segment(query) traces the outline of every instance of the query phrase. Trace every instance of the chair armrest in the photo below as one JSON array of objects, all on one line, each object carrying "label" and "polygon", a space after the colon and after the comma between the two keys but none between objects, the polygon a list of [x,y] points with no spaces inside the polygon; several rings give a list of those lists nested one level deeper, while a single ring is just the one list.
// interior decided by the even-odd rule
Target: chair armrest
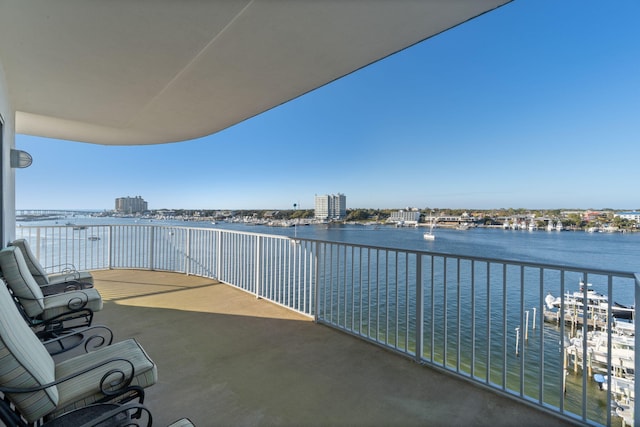
[{"label": "chair armrest", "polygon": [[51,274],[60,273],[74,273],[78,271],[74,265],[70,263],[62,263],[64,264],[60,264],[48,266],[43,267],[43,269]]},{"label": "chair armrest", "polygon": [[89,309],[83,309],[79,310],[73,310],[53,317],[46,320],[28,318],[29,325],[41,341],[54,338],[58,336],[66,335],[67,333],[76,329],[91,326],[93,319],[94,312]]},{"label": "chair armrest", "polygon": [[[87,304],[89,300],[89,296],[81,290],[77,290],[78,295],[73,297],[68,300],[66,306],[70,311],[83,309]],[[34,298],[26,296],[18,296],[13,294],[14,299],[17,299],[19,303],[21,299],[22,300],[33,301],[42,301],[46,298],[43,294],[43,298]]]},{"label": "chair armrest", "polygon": [[74,279],[59,283],[53,283],[45,285],[40,286],[41,291],[45,297],[50,295],[73,291],[79,291],[85,289],[92,288],[93,284],[86,282],[79,281],[74,278]]},{"label": "chair armrest", "polygon": [[84,350],[87,353],[112,344],[113,340],[113,333],[111,329],[103,325],[94,325],[65,333],[64,335],[42,340],[44,346],[51,355],[57,355],[68,351],[78,347],[84,344]]},{"label": "chair armrest", "polygon": [[[24,387],[26,388],[0,386],[0,392],[5,393],[31,393],[43,390],[78,377],[95,370],[99,369],[103,369],[109,365],[114,365],[114,367],[106,371],[102,376],[98,385],[99,391],[108,398],[120,395],[123,391],[127,391],[135,374],[135,368],[133,363],[127,359],[121,358],[112,358],[103,361],[97,364],[83,369],[72,374],[58,379],[52,382],[35,387]],[[128,375],[122,367],[122,364],[129,366],[130,370]]]}]

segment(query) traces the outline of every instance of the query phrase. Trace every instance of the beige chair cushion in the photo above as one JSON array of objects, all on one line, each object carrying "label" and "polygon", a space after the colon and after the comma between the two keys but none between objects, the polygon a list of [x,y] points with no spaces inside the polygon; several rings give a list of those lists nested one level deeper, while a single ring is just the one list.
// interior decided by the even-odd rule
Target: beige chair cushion
[{"label": "beige chair cushion", "polygon": [[8,245],[18,247],[22,253],[25,259],[27,265],[34,279],[39,286],[45,285],[49,283],[48,276],[46,272],[37,259],[31,250],[30,247],[25,239],[16,239]]},{"label": "beige chair cushion", "polygon": [[26,314],[31,318],[39,318],[47,320],[61,314],[80,308],[86,308],[95,312],[102,309],[103,305],[100,293],[94,288],[79,290],[44,296],[41,289],[36,283],[28,269],[24,258],[19,248],[14,245],[0,250],[0,268],[7,283],[24,308]]},{"label": "beige chair cushion", "polygon": [[[55,367],[54,362],[45,348],[25,322],[16,307],[13,299],[5,285],[0,282],[0,386],[5,387],[26,388],[35,387],[55,381]],[[45,390],[31,393],[9,393],[8,396],[23,416],[29,422],[34,422],[55,409],[58,403],[59,395],[56,387],[50,387]]]},{"label": "beige chair cushion", "polygon": [[43,293],[31,274],[20,249],[14,246],[11,246],[0,250],[0,268],[7,284],[11,289],[20,302],[28,316],[33,318],[39,316],[45,309]]},{"label": "beige chair cushion", "polygon": [[71,281],[78,281],[93,285],[93,276],[87,271],[73,271],[48,274],[31,250],[27,240],[23,239],[16,239],[8,245],[18,247],[22,253],[25,259],[28,268],[37,284],[41,286],[56,284]]},{"label": "beige chair cushion", "polygon": [[94,312],[100,311],[103,307],[103,302],[99,293],[96,288],[90,288],[76,291],[72,291],[46,296],[44,298],[44,309],[41,316],[42,320],[47,320],[61,314],[68,312],[73,309],[84,308],[88,309]]},{"label": "beige chair cushion", "polygon": [[[88,367],[93,366],[112,358],[121,358],[133,362],[135,374],[131,384],[145,388],[157,383],[157,367],[135,339],[128,339],[86,354],[81,355],[58,363],[55,368],[56,378],[61,378]],[[93,403],[104,396],[100,393],[99,384],[102,376],[111,369],[120,369],[129,375],[131,371],[130,365],[121,361],[117,361],[105,365],[101,368],[86,373],[69,381],[59,384],[58,388],[59,394],[59,407],[56,411],[55,415]]]}]

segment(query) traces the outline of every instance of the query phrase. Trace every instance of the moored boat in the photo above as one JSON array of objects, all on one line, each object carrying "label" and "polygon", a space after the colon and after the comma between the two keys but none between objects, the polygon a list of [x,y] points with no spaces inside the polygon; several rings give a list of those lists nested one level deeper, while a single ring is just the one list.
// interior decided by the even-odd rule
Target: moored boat
[{"label": "moored boat", "polygon": [[[609,307],[608,296],[599,293],[589,287],[593,286],[588,282],[586,295],[587,299],[587,310],[590,317],[596,316],[606,320]],[[580,281],[579,291],[565,293],[564,300],[564,304],[567,315],[577,315],[582,316],[585,295],[584,290],[584,282]],[[611,305],[611,314],[614,318],[619,319],[629,320],[633,319],[635,311],[634,307],[612,302]],[[559,309],[562,302],[561,298],[548,294],[544,301],[548,310]]]}]

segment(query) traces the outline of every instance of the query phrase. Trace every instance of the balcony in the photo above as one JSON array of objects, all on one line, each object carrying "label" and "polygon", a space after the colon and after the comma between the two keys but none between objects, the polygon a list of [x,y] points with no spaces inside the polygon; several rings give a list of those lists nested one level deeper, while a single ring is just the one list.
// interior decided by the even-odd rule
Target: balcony
[{"label": "balcony", "polygon": [[[627,422],[633,422],[635,357],[623,361],[609,351],[596,353],[590,341],[581,339],[596,330],[610,349],[614,349],[614,300],[622,293],[636,295],[639,280],[633,272],[610,271],[389,248],[207,228],[137,225],[19,227],[16,236],[26,238],[44,265],[72,263],[79,269],[95,271],[97,286],[108,303],[96,320],[112,327],[119,338],[137,337],[160,366],[161,382],[149,391],[149,404],[161,423],[187,414],[200,424],[245,425],[353,425],[514,424],[520,416],[524,425],[540,419],[540,424],[571,422],[593,425],[618,425],[620,418],[609,409],[623,403]],[[576,300],[589,299],[586,285],[577,297],[566,292],[580,281],[587,283],[594,280],[604,285],[608,299],[584,312]],[[607,374],[604,384],[611,393],[598,388],[593,373]],[[548,294],[559,296],[557,304],[548,301]],[[619,388],[620,374],[628,385]]]},{"label": "balcony", "polygon": [[313,322],[309,318],[212,279],[176,273],[134,270],[102,270],[93,272],[97,286],[105,300],[104,310],[96,314],[96,322],[108,325],[114,330],[116,339],[134,337],[140,341],[159,366],[159,383],[147,390],[147,406],[153,411],[155,424],[161,426],[182,416],[189,416],[197,426],[221,425],[232,426],[287,425],[295,426],[491,425],[571,425],[555,416],[424,366],[358,339]]}]

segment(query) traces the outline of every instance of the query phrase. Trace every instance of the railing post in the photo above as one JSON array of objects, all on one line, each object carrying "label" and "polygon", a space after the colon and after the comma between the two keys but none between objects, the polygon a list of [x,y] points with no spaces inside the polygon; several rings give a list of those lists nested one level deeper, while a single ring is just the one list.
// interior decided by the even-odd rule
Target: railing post
[{"label": "railing post", "polygon": [[40,226],[37,230],[36,235],[36,243],[37,241],[36,248],[36,256],[39,260],[40,258],[40,251],[41,237]]},{"label": "railing post", "polygon": [[191,245],[191,241],[192,233],[193,229],[189,228],[187,231],[187,235],[185,253],[185,271],[186,275],[190,275],[190,263],[191,255],[190,251]]},{"label": "railing post", "polygon": [[155,226],[151,225],[153,226],[150,226],[149,241],[149,262],[148,269],[150,270],[154,270],[153,265],[154,267],[154,250],[155,230]]},{"label": "railing post", "polygon": [[216,230],[216,257],[215,274],[215,278],[219,280],[221,279],[221,273],[222,269],[221,265],[222,259],[222,230]]},{"label": "railing post", "polygon": [[[634,276],[635,281],[634,296],[634,307],[638,307],[638,301],[640,301],[640,273],[636,273]],[[640,318],[635,312],[633,320],[635,331],[640,331]],[[640,425],[640,411],[634,409],[634,421],[633,425],[637,426]],[[640,359],[636,354],[634,358],[634,365],[635,373],[640,372]],[[634,348],[636,349],[640,348],[640,337],[637,332],[634,335]],[[637,396],[640,391],[640,381],[634,381],[634,396]]]},{"label": "railing post", "polygon": [[258,236],[256,241],[255,258],[255,263],[254,261],[255,269],[255,294],[256,298],[260,298],[261,276],[261,268],[260,270],[261,262],[261,255],[262,251],[261,250],[262,236]]},{"label": "railing post", "polygon": [[113,226],[109,224],[108,228],[107,243],[107,252],[108,256],[107,263],[107,267],[108,269],[112,269],[112,255],[113,249],[112,244]]},{"label": "railing post", "polygon": [[319,284],[319,264],[318,260],[319,256],[318,254],[319,242],[311,242],[314,247],[313,254],[313,275],[314,277],[312,294],[314,299],[313,303],[314,309],[313,317],[315,322],[317,323],[319,319],[319,303],[320,299],[319,294],[320,289]]},{"label": "railing post", "polygon": [[423,352],[423,341],[424,313],[422,267],[422,254],[417,254],[416,261],[416,335],[415,340],[416,344],[415,355],[415,359],[417,363],[421,363]]}]

